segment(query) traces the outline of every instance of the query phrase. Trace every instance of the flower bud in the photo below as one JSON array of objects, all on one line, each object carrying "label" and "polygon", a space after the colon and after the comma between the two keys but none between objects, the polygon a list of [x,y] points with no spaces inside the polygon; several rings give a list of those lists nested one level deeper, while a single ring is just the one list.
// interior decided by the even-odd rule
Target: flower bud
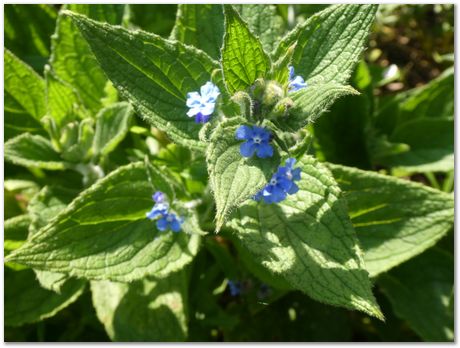
[{"label": "flower bud", "polygon": [[284,95],[283,88],[275,81],[269,81],[267,84],[264,95],[263,96],[262,102],[264,107],[269,107],[275,105]]}]

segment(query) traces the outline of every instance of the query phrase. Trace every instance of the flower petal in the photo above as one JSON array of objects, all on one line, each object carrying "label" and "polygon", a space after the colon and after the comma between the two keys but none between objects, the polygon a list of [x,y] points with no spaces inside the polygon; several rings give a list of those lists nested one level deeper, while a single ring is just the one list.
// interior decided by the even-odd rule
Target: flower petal
[{"label": "flower petal", "polygon": [[165,216],[163,217],[157,221],[156,225],[159,231],[165,231],[167,229],[168,225],[167,217]]},{"label": "flower petal", "polygon": [[243,125],[237,128],[236,133],[235,132],[236,139],[241,140],[247,140],[251,138],[253,133],[251,127]]},{"label": "flower petal", "polygon": [[198,107],[194,107],[190,109],[187,113],[188,118],[189,117],[192,117],[198,114],[199,112],[200,114],[200,110],[201,110],[199,106]]},{"label": "flower petal", "polygon": [[273,150],[272,146],[266,143],[262,143],[258,146],[257,151],[257,156],[260,158],[265,158],[272,157],[273,155]]},{"label": "flower petal", "polygon": [[201,104],[201,97],[199,93],[197,92],[189,92],[188,94],[187,92],[187,97],[186,106],[190,108],[198,106]]},{"label": "flower petal", "polygon": [[215,107],[215,103],[210,103],[212,102],[206,104],[200,108],[202,114],[206,116],[211,115],[214,111]]},{"label": "flower petal", "polygon": [[248,141],[240,145],[240,152],[243,157],[251,157],[254,153],[256,149],[256,147],[254,143],[250,140],[248,140]]}]

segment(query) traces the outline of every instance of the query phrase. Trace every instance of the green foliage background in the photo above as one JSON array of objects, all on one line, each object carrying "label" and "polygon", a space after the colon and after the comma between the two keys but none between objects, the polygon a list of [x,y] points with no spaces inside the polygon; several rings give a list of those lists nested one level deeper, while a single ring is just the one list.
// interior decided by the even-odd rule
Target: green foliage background
[{"label": "green foliage background", "polygon": [[[370,6],[278,5],[216,5],[5,5],[5,115],[4,251],[9,261],[5,265],[5,341],[454,341],[453,253],[454,111],[453,5],[380,5],[379,10]],[[261,76],[286,82],[288,61],[308,78],[309,89],[291,94],[295,106],[289,119],[270,123],[289,145],[289,133],[306,140],[289,149],[299,155],[302,172],[298,195],[268,208],[247,200],[280,163],[279,156],[248,167],[240,157],[233,135],[237,125],[247,122],[244,100],[230,97],[248,88]],[[185,92],[196,90],[209,78],[220,87],[224,106],[217,112],[230,118],[218,124],[211,122],[202,128],[185,118]],[[182,234],[159,234],[145,217],[152,204],[150,196],[154,187],[177,199],[177,210],[186,216]],[[245,291],[238,297],[231,297],[227,281],[241,281]],[[260,231],[278,231],[269,238],[260,238]],[[337,34],[331,35],[315,28],[323,26]],[[326,247],[327,260],[315,251]],[[261,284],[269,285],[268,293],[261,293]]]}]

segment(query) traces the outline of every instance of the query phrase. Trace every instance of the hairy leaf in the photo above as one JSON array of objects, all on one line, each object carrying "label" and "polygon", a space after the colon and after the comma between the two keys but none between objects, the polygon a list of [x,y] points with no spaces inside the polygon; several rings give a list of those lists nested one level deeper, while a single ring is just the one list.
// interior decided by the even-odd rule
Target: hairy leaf
[{"label": "hairy leaf", "polygon": [[112,104],[112,105],[101,110],[96,117],[96,126],[93,147],[95,155],[99,154],[103,156],[106,155],[115,149],[118,144],[122,141],[128,132],[130,122],[134,112],[132,106],[126,102]]},{"label": "hairy leaf", "polygon": [[123,16],[124,9],[124,5],[97,4],[66,4],[59,14],[56,27],[56,31],[52,38],[52,55],[50,59],[50,63],[53,69],[60,78],[69,83],[77,90],[81,97],[87,108],[95,113],[101,108],[102,104],[101,99],[105,97],[105,87],[107,79],[91,51],[87,43],[70,19],[64,15],[64,10],[71,10],[85,15],[93,19],[114,24],[120,24]]},{"label": "hairy leaf", "polygon": [[185,271],[174,273],[163,279],[146,278],[132,283],[119,283],[107,281],[95,281],[91,282],[93,302],[98,318],[104,325],[109,336],[113,341],[134,342],[147,342],[184,341],[187,336],[187,276]]},{"label": "hairy leaf", "polygon": [[32,270],[28,269],[17,271],[5,268],[4,319],[6,326],[20,326],[24,324],[36,322],[51,317],[64,308],[75,301],[82,293],[85,287],[85,281],[74,279],[66,283],[63,288],[61,294],[57,294],[51,291],[43,289],[38,283]]},{"label": "hairy leaf", "polygon": [[222,5],[212,4],[178,4],[178,10],[175,25],[171,34],[171,38],[182,42],[188,45],[192,45],[202,50],[215,59],[220,59],[220,50],[222,46],[222,40],[224,33],[224,29],[223,22],[224,18]]},{"label": "hairy leaf", "polygon": [[27,214],[23,214],[11,218],[4,221],[4,256],[8,255],[12,251],[20,247],[25,241],[27,239],[28,229],[31,222],[31,217]]},{"label": "hairy leaf", "polygon": [[[30,225],[28,229],[29,233],[29,239],[43,227],[45,226],[62,211],[63,211],[78,193],[74,190],[67,189],[55,186],[45,186],[39,193],[32,198],[27,207],[31,220]],[[63,285],[69,278],[66,274],[51,272],[44,270],[35,270],[38,281],[43,288],[60,293]]]},{"label": "hairy leaf", "polygon": [[331,174],[326,168],[311,157],[305,156],[297,163],[301,170],[301,179],[298,183],[299,191],[277,205],[270,205],[249,200],[237,210],[229,224],[236,231],[235,235],[240,239],[241,245],[248,249],[255,260],[279,277],[284,279],[294,288],[302,291],[318,301],[351,309],[357,309],[381,319],[383,317],[371,291],[371,284],[364,266],[354,229],[348,217],[345,202],[340,196],[340,191]]},{"label": "hairy leaf", "polygon": [[294,105],[288,117],[277,121],[282,128],[295,131],[305,126],[307,123],[312,122],[319,117],[322,113],[326,112],[328,107],[337,99],[343,96],[357,94],[359,93],[350,86],[345,86],[332,82],[322,84],[319,84],[315,86],[308,86],[290,94],[291,99],[294,101]]},{"label": "hairy leaf", "polygon": [[275,43],[279,41],[284,28],[284,23],[282,18],[277,13],[276,5],[260,4],[237,4],[233,6],[247,23],[248,27],[252,33],[259,38],[264,48],[265,52],[270,52],[275,48]]},{"label": "hairy leaf", "polygon": [[378,284],[389,299],[397,315],[408,322],[411,327],[427,342],[433,342],[454,341],[454,310],[450,303],[454,289],[454,260],[451,254],[435,248],[429,250],[406,263],[379,277]]},{"label": "hairy leaf", "polygon": [[225,32],[222,50],[222,69],[225,83],[230,94],[234,94],[235,92],[245,90],[255,82],[256,78],[265,77],[271,68],[271,63],[269,58],[264,51],[261,43],[249,29],[247,25],[231,5],[224,5],[225,23]]},{"label": "hairy leaf", "polygon": [[329,167],[344,193],[348,206],[349,213],[364,252],[365,265],[371,276],[384,272],[417,255],[433,245],[453,227],[454,205],[453,196],[416,183],[357,169],[329,164]]},{"label": "hairy leaf", "polygon": [[259,159],[255,155],[251,158],[244,158],[240,152],[240,146],[243,142],[235,138],[235,133],[242,120],[238,119],[233,119],[219,125],[214,132],[210,140],[210,144],[207,151],[207,161],[211,187],[213,191],[217,210],[216,217],[216,229],[219,231],[227,216],[233,209],[253,195],[264,186],[275,172],[279,163],[279,159],[276,152],[272,158]]},{"label": "hairy leaf", "polygon": [[4,128],[5,141],[24,132],[37,133],[44,133],[39,121],[46,114],[45,101],[45,84],[43,79],[30,67],[15,56],[9,50],[5,49],[4,54]]},{"label": "hairy leaf", "polygon": [[5,160],[17,165],[53,170],[62,170],[66,168],[67,164],[61,159],[59,154],[53,148],[50,142],[44,137],[37,135],[32,135],[28,133],[25,133],[11,139],[4,144],[4,152]]},{"label": "hairy leaf", "polygon": [[184,145],[204,149],[204,144],[198,140],[198,135],[201,125],[195,123],[192,118],[187,117],[186,94],[193,91],[199,91],[200,87],[210,80],[212,71],[219,66],[209,56],[198,50],[175,41],[168,41],[156,35],[140,31],[132,32],[122,28],[96,22],[75,13],[65,12],[73,19],[88,42],[105,72],[123,96],[131,102],[139,115],[156,127],[166,132],[174,142]]},{"label": "hairy leaf", "polygon": [[139,163],[121,167],[83,192],[61,213],[24,245],[9,256],[11,261],[28,265],[37,269],[63,273],[81,278],[97,280],[132,281],[148,275],[163,277],[181,268],[192,260],[197,251],[199,243],[199,231],[192,211],[176,211],[186,219],[179,234],[168,231],[161,233],[156,230],[155,223],[146,218],[146,214],[154,204],[150,197],[154,191],[149,184],[145,166]]},{"label": "hairy leaf", "polygon": [[296,43],[292,64],[296,68],[296,73],[302,76],[310,86],[323,83],[334,82],[341,84],[346,83],[360,57],[361,53],[365,46],[370,27],[373,22],[378,6],[374,5],[343,4],[330,7],[320,12],[315,14],[306,21],[297,25],[292,31],[285,36],[279,44],[274,55],[275,60],[279,59],[292,44]]}]

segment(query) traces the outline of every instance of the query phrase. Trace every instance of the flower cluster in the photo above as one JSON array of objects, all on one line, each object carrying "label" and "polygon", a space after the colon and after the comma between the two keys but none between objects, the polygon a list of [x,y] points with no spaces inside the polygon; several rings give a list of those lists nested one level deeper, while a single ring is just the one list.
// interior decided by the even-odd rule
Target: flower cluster
[{"label": "flower cluster", "polygon": [[154,206],[150,212],[146,213],[146,217],[152,220],[159,218],[156,223],[158,230],[163,231],[169,229],[175,232],[179,232],[181,229],[181,224],[183,223],[183,219],[178,217],[173,213],[169,213],[169,205],[166,200],[165,194],[163,192],[157,191],[152,197],[155,202]]},{"label": "flower cluster", "polygon": [[268,184],[253,197],[254,200],[259,201],[262,199],[268,204],[281,202],[289,195],[295,194],[299,189],[295,181],[301,180],[300,179],[301,168],[293,168],[296,161],[294,158],[290,158],[285,161],[285,166],[280,166],[277,171],[272,177]]},{"label": "flower cluster", "polygon": [[205,123],[209,121],[210,117],[215,110],[215,106],[217,99],[220,94],[219,88],[211,82],[208,81],[205,85],[201,86],[200,93],[196,92],[197,91],[187,93],[187,99],[186,104],[190,109],[187,113],[187,117],[191,117],[195,116],[195,123]]},{"label": "flower cluster", "polygon": [[273,147],[269,143],[272,137],[271,132],[261,127],[253,126],[254,127],[246,126],[240,126],[236,131],[236,139],[241,140],[247,140],[240,145],[240,152],[243,157],[252,157],[256,153],[259,158],[267,158],[273,156]]},{"label": "flower cluster", "polygon": [[294,67],[290,66],[288,67],[289,71],[289,81],[288,90],[291,92],[307,87],[307,84],[302,77],[298,75],[296,76],[295,77]]}]

